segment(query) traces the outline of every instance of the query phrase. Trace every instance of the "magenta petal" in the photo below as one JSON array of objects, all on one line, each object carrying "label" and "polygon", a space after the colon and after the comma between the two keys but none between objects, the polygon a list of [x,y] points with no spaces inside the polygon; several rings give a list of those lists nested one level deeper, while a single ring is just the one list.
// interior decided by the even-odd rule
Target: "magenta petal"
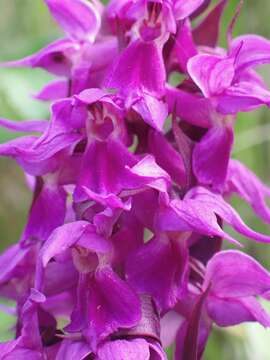
[{"label": "magenta petal", "polygon": [[180,26],[176,36],[174,51],[179,64],[181,69],[186,72],[187,72],[187,64],[188,60],[197,54],[197,50],[194,42],[193,41],[190,22],[186,19]]},{"label": "magenta petal", "polygon": [[77,222],[66,224],[54,230],[53,232],[42,248],[41,255],[42,262],[44,267],[47,265],[51,258],[65,251],[70,247],[76,243],[82,235],[88,226],[92,226],[88,222],[84,221],[77,221]]},{"label": "magenta petal", "polygon": [[48,101],[57,100],[62,98],[66,98],[68,95],[68,81],[66,80],[54,80],[45,86],[39,93],[34,96],[37,99],[43,101]]},{"label": "magenta petal", "polygon": [[[45,273],[44,278],[44,294],[48,297],[47,299],[46,306],[48,306],[48,302],[52,307],[54,301],[51,301],[52,297],[56,295],[56,296],[70,290],[75,287],[78,281],[78,273],[74,266],[72,259],[68,260],[68,258],[65,262],[57,261],[53,261],[48,263]],[[66,305],[62,303],[58,303],[56,307],[60,309]]]},{"label": "magenta petal", "polygon": [[149,294],[154,298],[160,309],[165,309],[172,308],[175,304],[181,292],[185,290],[187,257],[186,250],[183,244],[182,248],[176,244],[173,243],[169,238],[164,235],[153,239],[141,247],[130,256],[127,262],[126,269],[128,281],[140,292]]},{"label": "magenta petal", "polygon": [[132,109],[136,111],[141,116],[144,121],[152,127],[160,131],[162,131],[165,121],[168,115],[168,109],[167,104],[163,101],[159,100],[155,97],[145,93],[140,99],[136,100],[132,106]]},{"label": "magenta petal", "polygon": [[[66,192],[55,184],[40,184],[39,180],[37,180],[36,188],[34,197],[29,214],[27,224],[25,228],[22,236],[21,241],[25,241],[38,240],[45,241],[52,231],[57,227],[63,224],[65,216],[66,208]],[[52,203],[54,205],[52,208]]]},{"label": "magenta petal", "polygon": [[270,189],[266,187],[254,173],[253,173],[246,167],[237,160],[230,160],[229,164],[227,180],[226,187],[226,191],[230,193],[236,193],[247,202],[251,205],[257,215],[261,217],[262,219],[268,223],[270,223],[270,209],[267,205],[266,198],[270,198]]},{"label": "magenta petal", "polygon": [[[230,114],[234,115],[238,112],[244,112],[251,111],[261,106],[261,105],[265,102],[261,100],[256,96],[252,96],[252,94],[243,93],[243,91],[238,97],[239,93],[238,88],[236,92],[234,92],[232,87],[232,92],[229,91],[218,98],[218,102],[216,108],[218,112],[225,115]],[[268,104],[269,100],[267,100]]]},{"label": "magenta petal", "polygon": [[[42,175],[45,173],[54,171],[58,164],[57,158],[50,158],[50,161],[47,161],[48,159],[41,158],[41,154],[31,151],[38,138],[34,136],[26,136],[22,137],[19,137],[6,143],[0,145],[0,156],[5,156],[9,157],[14,158],[27,173],[33,175]],[[35,161],[35,160],[37,155],[39,160]]]},{"label": "magenta petal", "polygon": [[162,167],[170,176],[174,181],[183,186],[186,182],[186,178],[185,169],[182,157],[180,155],[166,139],[160,132],[152,130],[149,134],[149,148],[152,153],[153,154],[158,165]]},{"label": "magenta petal", "polygon": [[182,316],[172,309],[171,311],[169,311],[162,317],[161,322],[161,342],[163,347],[166,348],[170,347],[174,342],[176,338],[176,335],[180,327],[183,322],[184,321]]},{"label": "magenta petal", "polygon": [[0,343],[0,347],[1,355],[2,359],[17,359],[21,360],[25,359],[38,360],[42,360],[43,358],[42,344],[39,329],[38,315],[37,312],[39,303],[43,303],[45,301],[45,297],[40,293],[32,288],[30,294],[26,301],[23,305],[21,313],[21,317],[22,327],[18,337],[14,340],[1,344]]},{"label": "magenta petal", "polygon": [[53,16],[66,33],[71,37],[77,40],[87,40],[94,41],[96,35],[99,29],[100,25],[100,16],[98,12],[91,3],[85,0],[45,0],[48,7]]},{"label": "magenta petal", "polygon": [[1,118],[0,119],[0,127],[6,128],[7,129],[11,131],[28,132],[42,132],[46,130],[48,126],[48,121],[44,120],[38,120],[18,121],[12,121],[7,119]]},{"label": "magenta petal", "polygon": [[175,200],[171,202],[170,206],[167,210],[160,214],[157,223],[158,228],[162,230],[173,231],[193,231],[198,234],[207,235],[211,237],[218,236],[227,240],[235,244],[240,245],[240,243],[225,232],[222,229],[218,223],[218,221],[214,211],[208,203],[203,201],[199,201],[196,199],[185,199],[183,201],[179,200]]},{"label": "magenta petal", "polygon": [[270,237],[266,235],[258,233],[253,230],[246,225],[234,209],[228,204],[224,200],[220,195],[213,193],[206,189],[201,187],[194,187],[188,192],[183,200],[175,200],[171,201],[170,206],[161,210],[156,219],[156,224],[159,230],[176,231],[194,231],[197,233],[210,236],[218,236],[223,237],[232,242],[239,245],[239,242],[233,238],[227,233],[223,231],[218,222],[217,216],[232,226],[237,231],[241,234],[254,240],[260,242],[270,242]]},{"label": "magenta petal", "polygon": [[203,97],[192,94],[182,90],[167,86],[166,91],[166,98],[168,106],[170,112],[174,113],[182,119],[191,124],[200,127],[207,128],[211,126],[211,113],[213,110],[209,100]]},{"label": "magenta petal", "polygon": [[270,63],[270,42],[269,40],[257,35],[243,35],[236,38],[232,41],[231,48],[231,53],[237,49],[241,46],[239,53],[237,55],[235,64],[236,66],[236,71],[239,72],[246,68],[256,66],[261,64]]},{"label": "magenta petal", "polygon": [[139,297],[136,294],[127,283],[118,277],[108,265],[97,269],[96,274],[89,293],[89,317],[90,321],[88,327],[88,336],[96,338],[105,336],[120,328],[127,328],[135,326],[139,321],[141,316],[140,303]]},{"label": "magenta petal", "polygon": [[108,99],[108,95],[104,90],[97,88],[90,88],[92,89],[87,89],[81,92],[77,95],[74,97],[83,103],[89,105],[99,101],[104,98],[107,97]]},{"label": "magenta petal", "polygon": [[152,95],[161,96],[164,91],[166,76],[161,49],[153,42],[144,42],[137,40],[129,45],[120,56],[115,65],[108,79],[107,87],[119,89],[124,94],[140,94],[142,91]]},{"label": "magenta petal", "polygon": [[[203,203],[207,212],[211,212],[217,215],[227,223],[233,227],[236,231],[245,236],[256,241],[261,242],[270,243],[270,236],[265,235],[257,232],[253,230],[246,225],[238,214],[221,196],[201,187],[197,187],[192,189],[189,193],[187,197],[191,197],[194,201],[198,201],[203,207]],[[228,236],[226,233],[226,239]]]},{"label": "magenta petal", "polygon": [[212,185],[214,189],[221,190],[223,189],[225,180],[227,175],[228,166],[233,142],[233,131],[231,127],[227,126],[217,126],[210,129],[202,138],[200,142],[195,145],[193,155],[193,170],[200,184]]},{"label": "magenta petal", "polygon": [[244,297],[248,296],[259,295],[269,290],[270,288],[270,274],[255,260],[249,256],[241,252],[234,250],[218,252],[207,264],[206,273],[203,287],[206,289],[210,285],[210,293],[220,297]]},{"label": "magenta petal", "polygon": [[[45,131],[39,138],[32,136],[23,137],[12,140],[5,144],[0,144],[0,155],[10,156],[14,158],[25,168],[28,173],[36,175],[42,175],[46,172],[54,172],[58,164],[57,154],[61,158],[61,151],[66,149],[71,146],[75,146],[83,137],[79,130],[85,120],[84,116],[87,115],[79,108],[74,108],[70,99],[64,99],[53,104],[52,109],[52,119]],[[69,117],[70,121],[66,121],[67,117]]]},{"label": "magenta petal", "polygon": [[154,159],[150,154],[138,162],[133,154],[129,152],[127,148],[119,142],[113,140],[109,140],[105,142],[97,141],[93,141],[89,146],[84,156],[78,184],[74,196],[76,202],[84,200],[88,197],[112,207],[124,207],[123,203],[119,198],[120,195],[127,196],[131,190],[139,191],[143,190],[147,187],[151,187],[163,192],[166,192],[167,185],[170,183],[170,177],[166,172],[155,163]]},{"label": "magenta petal", "polygon": [[41,257],[42,263],[44,267],[47,265],[51,258],[66,251],[68,249],[76,244],[88,249],[93,252],[106,252],[109,248],[107,243],[104,238],[96,234],[94,226],[89,223],[85,221],[78,221],[65,224],[57,228],[53,231],[51,235],[45,243],[41,251]]},{"label": "magenta petal", "polygon": [[153,156],[151,155],[147,155],[130,169],[129,168],[130,173],[138,176],[138,186],[146,185],[157,190],[161,192],[166,192],[168,184],[169,186],[171,182],[170,176],[161,167],[157,165]]},{"label": "magenta petal", "polygon": [[64,339],[61,343],[59,350],[56,355],[55,360],[65,360],[69,358],[72,359],[82,360],[88,355],[90,355],[92,351],[90,347],[86,342],[80,341],[73,341],[68,339]]},{"label": "magenta petal", "polygon": [[27,151],[27,149],[31,148],[38,138],[36,136],[32,136],[28,135],[30,136],[17,137],[19,138],[14,139],[2,144],[0,144],[0,155],[2,156],[6,156],[14,158],[18,158],[24,155]]},{"label": "magenta petal", "polygon": [[231,85],[235,74],[234,65],[234,58],[225,58],[218,56],[205,54],[201,54],[195,56],[189,60],[187,65],[189,74],[192,79],[201,90],[205,97],[209,97],[220,94]]},{"label": "magenta petal", "polygon": [[[5,252],[0,255],[0,282],[1,284],[6,282],[10,280],[16,271],[17,266],[23,266],[21,265],[24,259],[31,251],[31,247],[29,246],[22,247],[18,244],[9,247]],[[27,266],[27,262],[25,262],[26,264],[26,268]]]},{"label": "magenta petal", "polygon": [[79,190],[76,192],[75,201],[76,202],[83,200],[93,200],[97,203],[115,210],[120,209],[124,210],[129,211],[131,207],[131,202],[129,199],[125,202],[122,201],[120,197],[112,193],[108,194],[97,193],[91,190],[85,186],[83,186],[77,189]]},{"label": "magenta petal", "polygon": [[210,296],[207,300],[207,310],[209,315],[215,322],[219,326],[223,327],[227,326],[231,326],[239,324],[243,322],[256,321],[260,323],[266,327],[270,327],[270,316],[266,312],[258,301],[254,297],[236,298],[221,298]]},{"label": "magenta petal", "polygon": [[203,4],[204,0],[194,0],[190,1],[182,0],[177,0],[175,1],[174,2],[174,15],[177,20],[181,20],[189,16]]},{"label": "magenta petal", "polygon": [[78,45],[68,39],[60,39],[48,45],[48,46],[34,54],[22,59],[0,64],[1,66],[10,67],[27,67],[40,68],[44,69],[53,74],[60,76],[68,76],[70,73],[72,64],[71,60],[74,53],[78,51]]},{"label": "magenta petal", "polygon": [[121,340],[109,341],[100,347],[98,351],[98,360],[117,360],[125,358],[129,360],[143,360],[150,359],[150,353],[149,346],[146,340],[142,339],[135,339],[131,340]]},{"label": "magenta petal", "polygon": [[108,142],[94,141],[89,144],[88,148],[85,153],[82,164],[81,172],[79,176],[78,187],[76,190],[74,195],[75,201],[82,201],[85,197],[83,193],[81,193],[80,187],[85,186],[92,192],[102,196],[107,196],[112,194],[117,195],[125,187],[129,188],[129,184],[130,178],[128,169],[125,167],[135,165],[136,159],[133,154],[130,153],[126,147],[119,142],[112,140],[106,141]]}]

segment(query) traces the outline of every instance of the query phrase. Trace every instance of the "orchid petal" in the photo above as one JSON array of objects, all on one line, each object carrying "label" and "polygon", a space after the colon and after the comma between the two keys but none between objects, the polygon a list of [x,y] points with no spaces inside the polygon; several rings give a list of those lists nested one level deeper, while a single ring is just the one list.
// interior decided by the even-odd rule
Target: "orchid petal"
[{"label": "orchid petal", "polygon": [[270,316],[266,312],[258,301],[254,297],[236,298],[221,298],[209,296],[207,300],[207,310],[210,317],[214,320],[217,325],[222,327],[227,326],[231,326],[239,324],[244,322],[255,321],[260,323],[266,327],[270,327]]},{"label": "orchid petal", "polygon": [[160,236],[159,238],[153,239],[138,249],[135,253],[131,254],[127,262],[127,279],[139,292],[149,294],[154,298],[160,309],[167,309],[174,306],[180,293],[185,287],[185,279],[186,257],[185,251],[178,248],[175,243],[175,247],[166,236]]},{"label": "orchid petal", "polygon": [[229,87],[232,83],[235,74],[234,65],[234,58],[224,58],[217,56],[205,54],[201,54],[195,56],[189,60],[187,66],[188,72],[192,79],[201,90],[205,97],[209,97],[220,94]]},{"label": "orchid petal", "polygon": [[269,40],[257,35],[243,35],[234,39],[231,44],[231,53],[241,45],[241,48],[236,58],[236,62],[235,64],[237,73],[240,72],[249,67],[253,67],[258,65],[265,64],[270,62],[270,42]]},{"label": "orchid petal", "polygon": [[62,98],[66,98],[68,95],[68,84],[67,80],[54,80],[44,87],[39,93],[34,95],[35,98],[42,101],[48,101],[57,100]]},{"label": "orchid petal", "polygon": [[230,126],[218,127],[209,128],[208,132],[202,138],[200,142],[195,145],[193,153],[193,170],[199,182],[206,185],[212,185],[214,189],[223,190],[225,180],[227,175],[228,167],[233,141],[233,131]]},{"label": "orchid petal", "polygon": [[68,358],[68,357],[73,358],[75,358],[79,360],[83,360],[86,356],[91,354],[91,349],[89,345],[85,342],[81,341],[73,341],[68,339],[64,339],[61,343],[59,350],[56,355],[55,360],[64,360]]},{"label": "orchid petal", "polygon": [[53,16],[66,33],[72,38],[79,41],[82,40],[87,40],[94,41],[100,26],[100,16],[98,12],[91,3],[85,0],[45,0],[48,7]]},{"label": "orchid petal", "polygon": [[210,285],[210,293],[216,296],[226,298],[242,297],[259,295],[269,290],[270,288],[270,273],[265,269],[255,260],[249,256],[237,250],[229,250],[217,253],[208,263],[206,269],[206,273],[203,287],[206,289]]},{"label": "orchid petal", "polygon": [[98,350],[98,356],[100,360],[117,360],[126,358],[130,360],[146,360],[150,359],[150,352],[148,344],[146,340],[142,339],[134,339],[129,341],[127,340],[118,340],[107,342]]},{"label": "orchid petal", "polygon": [[203,4],[204,0],[192,0],[188,1],[182,0],[176,0],[174,6],[174,14],[176,19],[178,20],[182,20],[190,15],[196,10]]}]

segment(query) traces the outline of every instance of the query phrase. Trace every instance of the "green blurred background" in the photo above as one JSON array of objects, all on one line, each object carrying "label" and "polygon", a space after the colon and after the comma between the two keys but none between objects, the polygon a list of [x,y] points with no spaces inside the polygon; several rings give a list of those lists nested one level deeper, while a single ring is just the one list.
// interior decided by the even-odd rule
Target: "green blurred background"
[{"label": "green blurred background", "polygon": [[[0,0],[0,61],[17,59],[35,52],[49,42],[62,35],[51,18],[42,0]],[[16,120],[27,119],[40,119],[48,117],[48,105],[37,102],[31,96],[53,77],[40,70],[18,69],[0,69],[0,116]],[[17,242],[25,222],[27,211],[31,200],[31,196],[25,184],[23,175],[14,161],[0,158],[0,187],[1,191],[0,212],[0,252],[11,243]],[[220,330],[215,329],[210,339],[204,359],[209,360],[270,360],[270,331],[253,324],[246,324],[237,327]],[[239,159],[247,165],[254,171],[268,184],[270,179],[270,120],[270,111],[262,108],[250,114],[240,114],[236,126],[236,138],[234,152],[234,157]],[[235,35],[246,33],[256,33],[270,38],[270,0],[246,0],[239,20],[235,29]],[[233,204],[248,224],[255,229],[270,234],[269,227],[260,222],[243,202],[233,198]],[[259,260],[270,270],[270,247],[255,244],[245,239],[241,239],[245,244],[245,250]],[[13,325],[14,319],[0,312],[0,340],[6,340],[13,335],[6,330]],[[230,0],[224,16],[221,44],[224,44],[226,25],[230,20],[238,1]],[[0,128],[0,143],[16,136]],[[260,69],[270,87],[270,66]]]}]

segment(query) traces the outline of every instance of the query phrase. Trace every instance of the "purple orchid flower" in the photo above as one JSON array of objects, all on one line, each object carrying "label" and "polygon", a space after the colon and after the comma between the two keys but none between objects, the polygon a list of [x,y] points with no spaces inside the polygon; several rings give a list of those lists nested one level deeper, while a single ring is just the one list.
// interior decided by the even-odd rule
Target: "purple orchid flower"
[{"label": "purple orchid flower", "polygon": [[155,42],[144,42],[140,40],[136,40],[126,48],[119,58],[114,66],[106,84],[110,88],[116,88],[125,99],[126,107],[132,109],[140,115],[144,121],[158,130],[162,130],[162,128],[167,116],[167,106],[162,100],[165,88],[165,70],[162,58],[162,46]]},{"label": "purple orchid flower", "polygon": [[[132,327],[140,320],[140,311],[139,300],[136,295],[128,285],[114,273],[109,264],[104,263],[107,254],[110,250],[110,244],[107,240],[96,234],[93,226],[87,222],[83,221],[79,221],[75,223],[70,223],[56,229],[45,243],[41,253],[41,266],[46,267],[51,258],[64,252],[68,251],[70,247],[73,247],[71,254],[75,266],[79,272],[80,276],[77,292],[78,296],[78,302],[71,316],[71,323],[65,328],[69,332],[74,332],[83,331],[84,335],[91,340],[92,347],[96,347],[100,340],[119,328]],[[39,274],[39,283],[42,283],[42,270]],[[104,265],[99,264],[103,260]],[[105,298],[109,296],[110,300]]]},{"label": "purple orchid flower", "polygon": [[[218,252],[208,263],[205,269],[197,268],[198,282],[193,280],[195,285],[190,288],[189,302],[179,300],[176,310],[186,318],[186,320],[177,322],[179,325],[176,342],[176,356],[180,359],[184,359],[183,354],[191,359],[200,358],[204,349],[211,330],[211,323],[213,322],[222,327],[231,326],[244,322],[257,321],[267,328],[269,325],[270,318],[256,298],[256,296],[262,296],[269,285],[269,273],[256,261],[250,257],[238,251],[232,250]],[[238,272],[239,276],[235,277],[235,270]],[[203,283],[200,282],[204,278]]]}]

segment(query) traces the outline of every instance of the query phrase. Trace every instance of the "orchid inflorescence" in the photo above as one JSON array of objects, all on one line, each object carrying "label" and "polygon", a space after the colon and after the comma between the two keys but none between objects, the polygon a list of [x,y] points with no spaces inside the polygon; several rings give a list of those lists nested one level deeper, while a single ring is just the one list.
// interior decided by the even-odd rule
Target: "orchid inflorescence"
[{"label": "orchid inflorescence", "polygon": [[1,126],[10,130],[29,133],[0,145],[0,155],[15,159],[25,173],[33,198],[26,225],[18,243],[8,248],[0,258],[0,296],[17,302],[16,338],[0,345],[0,359],[153,360],[167,359],[166,348],[173,347],[176,360],[197,360],[201,358],[213,325],[224,327],[254,320],[266,327],[270,326],[270,317],[256,298],[270,299],[270,273],[251,257],[238,250],[222,250],[223,239],[239,247],[241,243],[224,229],[225,224],[243,236],[260,243],[270,243],[270,236],[252,230],[228,202],[230,195],[237,195],[246,202],[263,222],[270,223],[270,210],[266,202],[270,190],[246,166],[231,158],[234,136],[234,124],[238,113],[251,111],[263,105],[270,106],[270,94],[262,78],[255,70],[258,65],[270,63],[270,41],[260,36],[248,35],[233,38],[233,28],[240,11],[238,7],[227,29],[227,50],[218,46],[220,21],[227,1],[221,0],[208,11],[209,0],[112,0],[106,7],[96,0],[44,0],[51,14],[66,35],[25,59],[0,64],[6,67],[41,68],[58,77],[36,95],[37,100],[52,102],[50,120],[31,120],[18,122],[0,118]]}]

